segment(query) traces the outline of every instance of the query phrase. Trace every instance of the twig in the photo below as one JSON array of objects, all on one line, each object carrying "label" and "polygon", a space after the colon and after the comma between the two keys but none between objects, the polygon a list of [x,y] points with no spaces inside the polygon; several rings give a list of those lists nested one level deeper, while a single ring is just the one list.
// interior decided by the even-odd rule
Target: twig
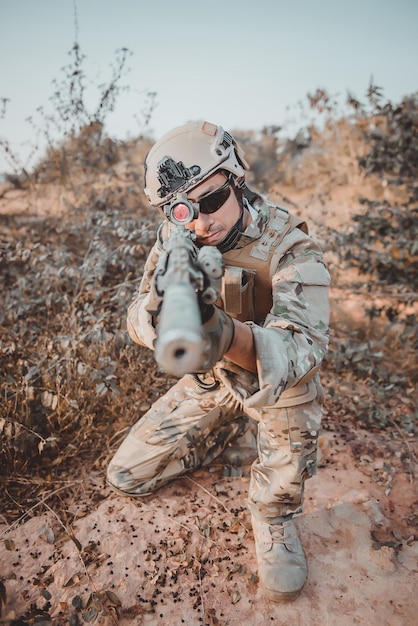
[{"label": "twig", "polygon": [[200,592],[201,604],[202,613],[203,623],[206,624],[206,619],[205,606],[203,590],[201,574],[201,565],[199,561],[198,575],[199,581],[199,588]]},{"label": "twig", "polygon": [[[331,296],[333,291],[343,291],[345,295],[348,293],[370,297],[381,298],[395,298],[399,300],[418,299],[418,292],[409,292],[405,293],[391,292],[379,292],[367,291],[359,289],[351,289],[347,286],[333,286],[330,290]],[[341,296],[346,300],[346,296]]]},{"label": "twig", "polygon": [[114,291],[122,287],[128,286],[139,282],[142,280],[142,276],[131,280],[124,281],[115,285],[104,288],[102,288],[102,292],[109,292]]},{"label": "twig", "polygon": [[186,479],[193,484],[198,487],[202,490],[219,504],[227,513],[233,517],[235,517],[231,510],[229,510],[223,502],[208,490],[197,482],[188,476],[185,476]]},{"label": "twig", "polygon": [[[57,513],[45,502],[44,505],[57,520],[60,525],[67,534],[71,539],[76,549],[79,558],[83,566],[84,571],[87,578],[91,586],[96,594],[99,593],[97,588],[92,578],[89,573],[86,565],[83,559],[79,546],[80,542],[76,538],[74,534],[65,524],[61,519]],[[113,614],[109,613],[113,623],[118,624]]]},{"label": "twig", "polygon": [[210,537],[206,536],[204,533],[200,532],[197,526],[193,527],[180,521],[173,517],[168,515],[161,509],[155,507],[151,507],[142,501],[140,503],[143,508],[148,512],[153,512],[160,511],[166,519],[193,534],[197,534],[205,540],[207,540],[218,547],[222,547],[230,555],[230,551],[226,545],[221,544]]},{"label": "twig", "polygon": [[410,460],[410,473],[409,471],[410,479],[410,483],[412,486],[413,482],[412,461],[415,457],[415,454],[410,445],[408,441],[405,437],[404,434],[398,425],[393,420],[389,419],[389,423],[393,425],[400,435],[408,450],[410,455],[409,462]]},{"label": "twig", "polygon": [[[206,493],[213,499],[230,515],[234,518],[236,517],[232,511],[226,507],[226,505],[218,498],[208,490],[197,482],[192,479],[188,476],[183,477],[188,480],[196,486],[203,490]],[[242,522],[243,521],[239,520],[239,523],[244,529],[247,533],[248,530]]]},{"label": "twig", "polygon": [[[79,557],[84,569],[86,576],[90,578],[86,565],[82,557],[80,549],[78,544],[80,543],[76,538],[74,534],[64,523],[56,512],[44,501],[44,505],[57,520],[63,529],[70,538],[75,546]],[[92,584],[94,588],[94,584],[92,583]],[[96,589],[93,590],[97,591]]]},{"label": "twig", "polygon": [[76,485],[82,484],[85,482],[94,480],[96,476],[92,476],[85,479],[81,479],[70,483],[59,488],[47,494],[43,497],[16,520],[9,525],[0,535],[0,538],[17,526],[24,520],[29,517],[32,512],[46,503],[50,498],[63,491],[67,489]]},{"label": "twig", "polygon": [[43,437],[38,433],[32,429],[23,424],[17,420],[13,419],[9,417],[4,418],[4,421],[16,425],[21,428],[29,432],[40,439],[43,443],[46,443],[46,441],[44,437]]}]

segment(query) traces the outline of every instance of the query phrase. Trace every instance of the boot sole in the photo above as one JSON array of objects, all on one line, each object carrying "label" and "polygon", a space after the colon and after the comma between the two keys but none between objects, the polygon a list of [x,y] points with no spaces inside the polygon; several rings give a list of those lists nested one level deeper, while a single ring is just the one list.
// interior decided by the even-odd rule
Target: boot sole
[{"label": "boot sole", "polygon": [[267,597],[271,600],[278,603],[289,603],[295,601],[299,596],[302,590],[302,589],[292,592],[280,592],[269,589],[263,585],[261,585]]}]

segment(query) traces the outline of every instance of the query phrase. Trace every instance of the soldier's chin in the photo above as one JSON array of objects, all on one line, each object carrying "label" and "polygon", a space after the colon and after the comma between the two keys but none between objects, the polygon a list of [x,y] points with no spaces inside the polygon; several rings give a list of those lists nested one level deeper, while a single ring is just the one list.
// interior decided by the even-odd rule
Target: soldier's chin
[{"label": "soldier's chin", "polygon": [[215,245],[219,243],[222,239],[222,232],[218,232],[214,233],[209,235],[209,236],[198,239],[199,243],[203,245]]}]

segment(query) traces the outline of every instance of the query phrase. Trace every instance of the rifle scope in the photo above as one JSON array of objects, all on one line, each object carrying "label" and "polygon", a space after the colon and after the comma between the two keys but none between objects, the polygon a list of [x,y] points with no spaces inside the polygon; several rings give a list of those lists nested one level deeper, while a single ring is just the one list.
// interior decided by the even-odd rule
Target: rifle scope
[{"label": "rifle scope", "polygon": [[198,205],[193,203],[185,197],[179,196],[171,204],[164,207],[164,213],[169,219],[173,223],[177,225],[186,225],[198,217]]}]

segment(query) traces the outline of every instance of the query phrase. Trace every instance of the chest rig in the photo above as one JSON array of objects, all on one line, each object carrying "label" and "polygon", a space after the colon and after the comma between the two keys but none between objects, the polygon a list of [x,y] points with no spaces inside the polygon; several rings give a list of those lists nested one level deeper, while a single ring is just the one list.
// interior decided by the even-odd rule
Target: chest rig
[{"label": "chest rig", "polygon": [[230,316],[244,322],[251,321],[261,325],[272,307],[272,287],[271,278],[276,268],[278,261],[276,251],[283,238],[296,227],[307,233],[307,226],[303,220],[289,213],[285,208],[278,206],[270,206],[270,218],[261,236],[241,248],[231,250],[223,254],[225,265],[222,287],[222,306]]}]

